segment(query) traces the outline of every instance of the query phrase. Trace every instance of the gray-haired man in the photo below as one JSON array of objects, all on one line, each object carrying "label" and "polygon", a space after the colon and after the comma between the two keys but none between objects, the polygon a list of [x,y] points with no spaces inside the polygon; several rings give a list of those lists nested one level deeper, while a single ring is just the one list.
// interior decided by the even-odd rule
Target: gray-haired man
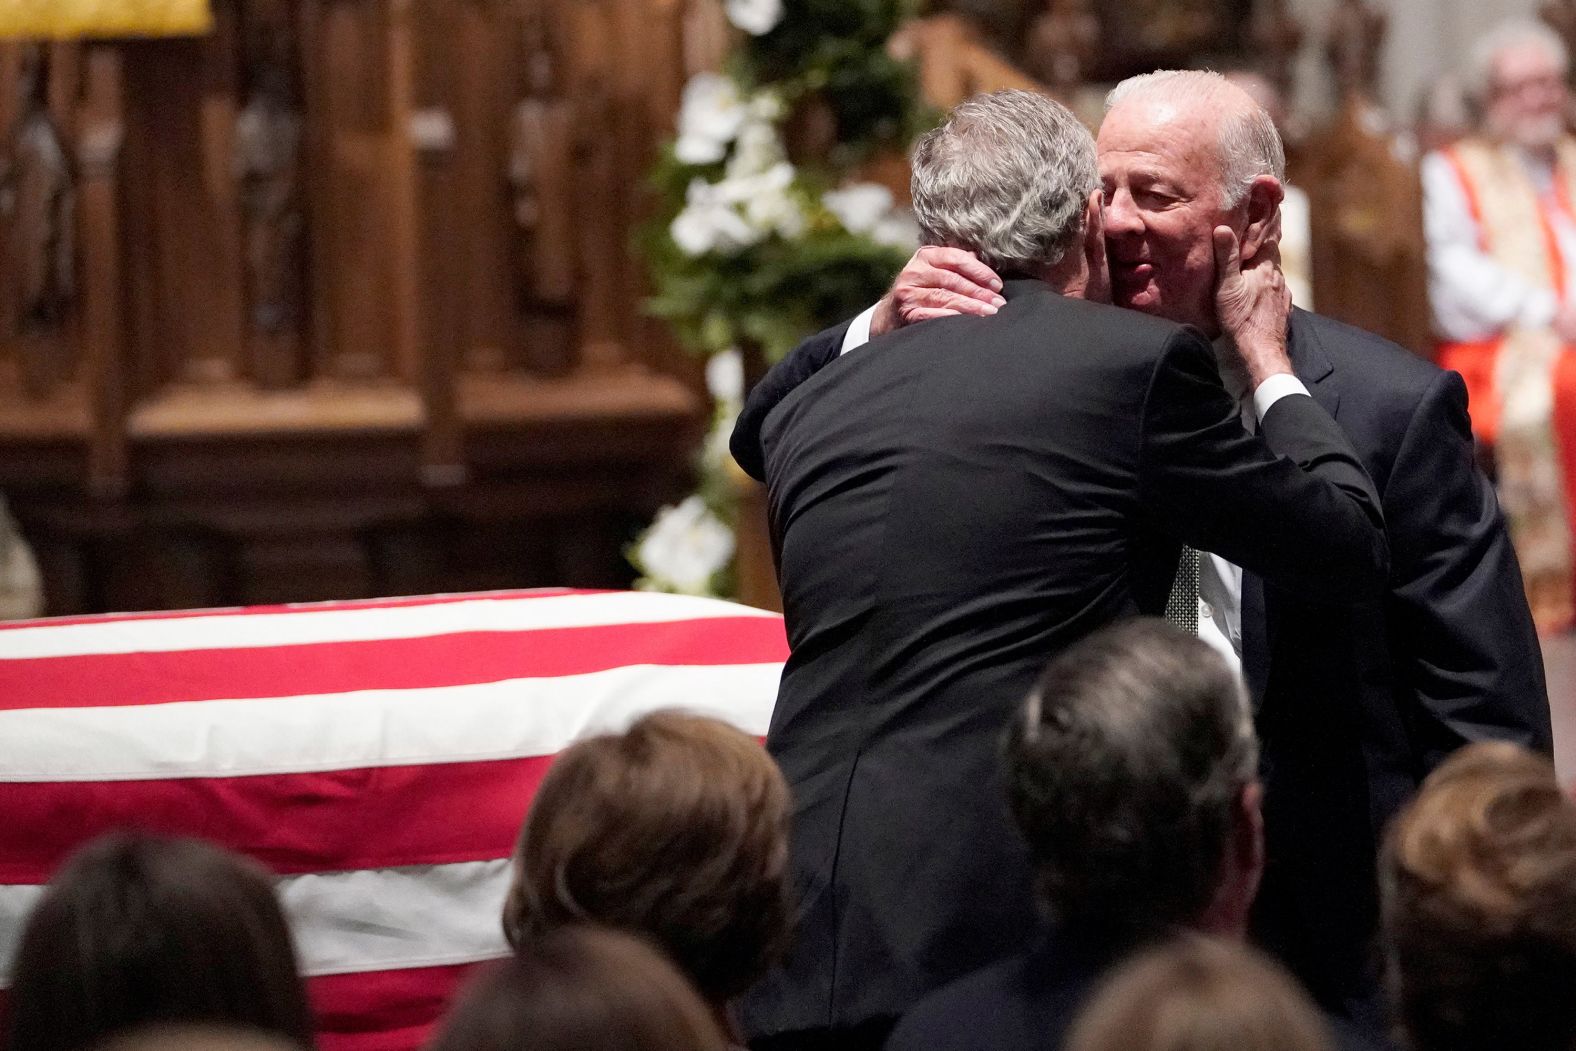
[{"label": "gray-haired man", "polygon": [[1005,274],[1004,307],[992,318],[952,318],[888,335],[885,350],[849,356],[805,383],[759,420],[751,437],[764,467],[791,648],[768,740],[796,795],[791,860],[804,911],[792,957],[746,999],[742,1018],[757,1047],[878,1046],[895,1017],[926,991],[1024,945],[1033,931],[1029,865],[995,785],[996,738],[1047,657],[1101,625],[1165,601],[1182,541],[1220,551],[1289,585],[1336,600],[1377,591],[1387,562],[1372,486],[1333,422],[1290,373],[1284,342],[1287,295],[1267,252],[1249,269],[1238,265],[1239,244],[1257,248],[1266,231],[1219,231],[1216,300],[1255,402],[1259,436],[1245,433],[1206,342],[1184,327],[1087,301],[1107,286],[1093,139],[1063,107],[1039,95],[1009,91],[968,101],[915,149],[914,198],[927,241],[972,247]]}]

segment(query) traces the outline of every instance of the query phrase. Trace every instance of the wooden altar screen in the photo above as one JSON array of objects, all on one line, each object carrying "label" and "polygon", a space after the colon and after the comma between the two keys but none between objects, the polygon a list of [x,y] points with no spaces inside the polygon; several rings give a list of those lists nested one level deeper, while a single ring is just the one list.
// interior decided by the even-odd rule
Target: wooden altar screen
[{"label": "wooden altar screen", "polygon": [[68,44],[0,43],[0,483],[41,558],[51,612],[313,599],[496,586],[622,583],[621,547],[657,503],[678,493],[701,414],[692,373],[639,311],[641,272],[628,247],[640,212],[640,176],[671,121],[684,76],[682,4],[643,0],[219,0],[214,33],[199,39]]}]

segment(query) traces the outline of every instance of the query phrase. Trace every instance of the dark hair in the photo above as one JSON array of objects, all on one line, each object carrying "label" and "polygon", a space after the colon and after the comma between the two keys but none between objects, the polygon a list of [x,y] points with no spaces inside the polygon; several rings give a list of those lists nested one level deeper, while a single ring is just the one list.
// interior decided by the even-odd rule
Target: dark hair
[{"label": "dark hair", "polygon": [[16,1051],[77,1051],[130,1028],[159,1023],[207,1023],[252,1028],[280,1035],[305,1048],[312,1045],[311,1017],[298,973],[289,932],[274,895],[271,877],[254,863],[197,840],[160,838],[136,833],[114,833],[90,842],[63,866],[28,919],[18,950],[8,1008],[8,1047]]},{"label": "dark hair", "polygon": [[518,949],[532,937],[564,924],[588,921],[644,934],[670,955],[711,1003],[724,1003],[752,985],[780,955],[791,921],[787,856],[788,790],[780,772],[757,740],[718,720],[675,712],[659,712],[640,719],[625,732],[588,738],[560,754],[538,789],[515,852],[515,874],[502,917],[507,938]]},{"label": "dark hair", "polygon": [[521,947],[514,958],[486,970],[469,988],[428,1051],[724,1051],[728,1043],[706,1004],[668,960],[650,946],[629,935],[605,929],[568,926],[550,932]]},{"label": "dark hair", "polygon": [[1389,981],[1406,1042],[1419,1051],[1474,1051],[1512,1047],[1520,1051],[1567,1051],[1576,1045],[1576,805],[1558,785],[1552,765],[1542,757],[1504,742],[1475,744],[1459,751],[1432,773],[1389,831],[1381,858],[1381,886]]},{"label": "dark hair", "polygon": [[1067,1051],[1333,1051],[1333,1035],[1308,996],[1278,964],[1249,947],[1193,936],[1147,950],[1120,967],[1104,982],[1074,1024],[1066,1044]]},{"label": "dark hair", "polygon": [[1041,901],[1059,924],[1080,928],[1117,945],[1157,936],[1197,919],[1215,895],[1234,828],[1241,789],[1257,777],[1257,749],[1247,705],[1236,676],[1207,644],[1158,619],[1135,619],[1098,631],[1068,649],[1050,663],[1006,733],[1006,762],[1011,808],[1035,858]]}]

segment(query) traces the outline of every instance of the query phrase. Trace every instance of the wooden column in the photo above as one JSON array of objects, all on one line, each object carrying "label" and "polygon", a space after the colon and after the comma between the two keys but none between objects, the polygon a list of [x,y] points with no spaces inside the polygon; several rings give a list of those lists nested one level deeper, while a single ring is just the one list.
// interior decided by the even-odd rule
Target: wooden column
[{"label": "wooden column", "polygon": [[110,499],[122,497],[128,486],[127,397],[123,352],[121,294],[118,162],[123,140],[121,55],[109,45],[91,45],[87,51],[83,104],[77,142],[79,229],[83,249],[80,268],[81,322],[92,423],[86,487],[93,496]]}]

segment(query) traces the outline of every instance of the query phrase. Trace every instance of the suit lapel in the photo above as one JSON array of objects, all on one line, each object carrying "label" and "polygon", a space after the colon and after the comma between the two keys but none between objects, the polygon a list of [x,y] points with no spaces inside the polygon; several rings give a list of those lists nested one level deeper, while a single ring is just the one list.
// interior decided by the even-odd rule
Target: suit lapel
[{"label": "suit lapel", "polygon": [[[1269,678],[1271,649],[1268,615],[1264,582],[1258,575],[1245,570],[1242,578],[1241,619],[1244,676],[1256,713],[1262,705]],[[1308,389],[1311,396],[1333,418],[1337,418],[1340,396],[1330,378],[1335,369],[1303,310],[1294,308],[1288,329],[1288,352],[1294,372]]]},{"label": "suit lapel", "polygon": [[1287,348],[1294,372],[1309,390],[1311,396],[1332,418],[1336,418],[1340,399],[1339,394],[1330,378],[1334,368],[1304,310],[1294,309],[1289,325]]}]

